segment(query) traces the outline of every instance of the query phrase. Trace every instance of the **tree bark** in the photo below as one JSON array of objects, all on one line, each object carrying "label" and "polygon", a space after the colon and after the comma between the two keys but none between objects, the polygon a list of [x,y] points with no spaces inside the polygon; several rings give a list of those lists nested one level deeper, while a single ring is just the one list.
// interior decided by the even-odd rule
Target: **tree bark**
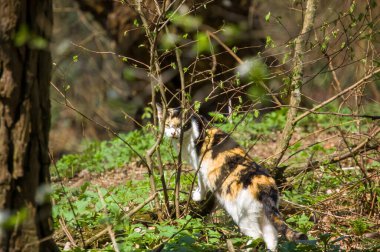
[{"label": "tree bark", "polygon": [[49,88],[52,61],[50,51],[44,42],[49,42],[51,36],[52,22],[52,0],[41,1],[21,0],[0,0],[0,216],[9,221],[4,225],[0,225],[0,251],[58,251],[52,239],[53,228],[51,214],[51,203],[48,197],[50,179],[49,168],[50,160],[48,154],[48,138],[50,126],[50,111]]}]

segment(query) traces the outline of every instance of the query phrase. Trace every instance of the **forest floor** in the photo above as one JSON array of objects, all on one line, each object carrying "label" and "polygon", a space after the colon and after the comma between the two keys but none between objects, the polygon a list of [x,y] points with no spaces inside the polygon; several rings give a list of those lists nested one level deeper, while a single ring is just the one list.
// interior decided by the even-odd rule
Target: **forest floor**
[{"label": "forest floor", "polygon": [[[232,251],[231,245],[237,252],[246,246],[247,238],[242,236],[232,222],[218,206],[211,214],[212,218],[186,216],[159,221],[151,201],[138,212],[128,218],[122,217],[147,199],[150,193],[146,169],[138,159],[124,156],[130,153],[121,153],[121,157],[129,161],[118,165],[118,150],[123,143],[114,140],[90,145],[81,154],[69,155],[58,161],[53,173],[54,193],[54,216],[56,228],[55,239],[62,249],[75,251],[102,250],[113,250],[112,236],[114,236],[121,251],[178,251],[179,247],[183,251]],[[282,192],[281,210],[287,223],[297,230],[307,233],[311,241],[306,244],[297,244],[280,241],[280,251],[376,251],[380,248],[379,183],[380,179],[379,150],[359,158],[365,169],[365,179],[356,159],[346,159],[337,165],[323,165],[312,171],[306,171],[288,180],[281,188]],[[289,153],[284,159],[290,165],[298,165],[307,160],[330,156],[344,148],[345,142],[335,133],[319,129],[305,130],[301,128],[295,132]],[[237,129],[233,134],[258,162],[267,158],[274,152],[276,144],[281,132],[275,130],[259,135],[247,129],[242,131]],[[164,164],[168,190],[171,196],[174,187],[175,163],[167,158],[172,151],[163,146]],[[181,202],[186,202],[194,177],[190,167],[185,166],[182,178],[182,187]],[[151,143],[151,139],[144,133],[125,138],[132,142],[136,140],[143,152]],[[91,238],[106,228],[108,223],[113,231],[107,232],[89,244]],[[254,250],[262,251],[264,247],[260,241],[251,245]],[[89,158],[103,160],[101,168],[88,161]],[[162,205],[162,192],[159,186],[159,198]],[[54,171],[59,169],[59,177]],[[155,182],[160,185],[158,176]]]}]

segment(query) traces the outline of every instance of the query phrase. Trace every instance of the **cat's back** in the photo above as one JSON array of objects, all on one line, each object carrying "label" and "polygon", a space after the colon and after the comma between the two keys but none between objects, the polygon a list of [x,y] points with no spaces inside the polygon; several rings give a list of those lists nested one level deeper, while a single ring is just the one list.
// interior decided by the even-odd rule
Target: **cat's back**
[{"label": "cat's back", "polygon": [[228,134],[217,128],[212,127],[205,130],[204,138],[198,142],[198,150],[205,175],[206,175],[208,184],[211,190],[215,192],[221,197],[228,200],[235,200],[242,191],[246,191],[254,198],[260,200],[264,193],[266,194],[277,195],[277,188],[274,180],[270,175],[267,170],[263,168],[249,158],[244,149],[233,139]]}]

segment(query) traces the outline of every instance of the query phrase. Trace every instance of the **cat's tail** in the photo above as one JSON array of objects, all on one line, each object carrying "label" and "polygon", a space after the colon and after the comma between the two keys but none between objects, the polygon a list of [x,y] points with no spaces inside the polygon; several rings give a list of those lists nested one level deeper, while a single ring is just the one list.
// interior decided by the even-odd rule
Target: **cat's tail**
[{"label": "cat's tail", "polygon": [[264,211],[266,216],[272,223],[275,227],[279,233],[286,237],[289,241],[302,240],[308,240],[308,239],[307,235],[296,231],[292,229],[286,224],[282,218],[277,206],[276,202],[270,197],[268,196],[269,197],[264,197],[262,198],[262,202],[264,207]]}]

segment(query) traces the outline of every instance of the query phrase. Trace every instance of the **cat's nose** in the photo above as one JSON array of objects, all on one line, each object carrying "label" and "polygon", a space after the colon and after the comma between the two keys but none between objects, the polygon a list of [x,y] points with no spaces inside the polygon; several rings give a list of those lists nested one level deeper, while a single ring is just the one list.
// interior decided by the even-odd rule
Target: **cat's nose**
[{"label": "cat's nose", "polygon": [[178,138],[179,133],[177,131],[173,131],[171,134],[173,138]]}]

